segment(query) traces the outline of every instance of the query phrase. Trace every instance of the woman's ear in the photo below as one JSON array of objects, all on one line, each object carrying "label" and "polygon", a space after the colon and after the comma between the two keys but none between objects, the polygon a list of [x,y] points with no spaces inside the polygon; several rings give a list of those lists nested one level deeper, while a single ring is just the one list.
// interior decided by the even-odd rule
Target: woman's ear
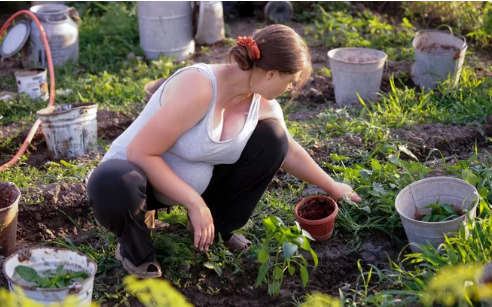
[{"label": "woman's ear", "polygon": [[273,78],[279,74],[280,73],[276,70],[269,70],[267,71],[266,72],[266,79],[269,80],[273,79]]}]

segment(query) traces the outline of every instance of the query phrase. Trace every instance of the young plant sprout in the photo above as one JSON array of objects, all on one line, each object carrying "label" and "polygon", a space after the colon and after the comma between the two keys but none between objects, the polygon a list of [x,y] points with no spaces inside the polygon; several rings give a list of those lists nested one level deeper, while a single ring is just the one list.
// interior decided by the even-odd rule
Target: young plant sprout
[{"label": "young plant sprout", "polygon": [[456,218],[463,215],[463,211],[450,204],[441,204],[439,199],[437,201],[426,206],[426,208],[430,208],[431,210],[430,214],[421,214],[417,212],[415,218],[422,221],[427,222],[439,222],[448,221]]},{"label": "young plant sprout", "polygon": [[51,271],[47,271],[42,274],[40,274],[34,269],[28,266],[18,265],[15,269],[15,271],[20,277],[26,281],[35,283],[37,287],[42,288],[61,288],[66,287],[70,285],[74,282],[83,280],[87,278],[88,276],[87,272],[83,271],[77,271],[73,272],[65,270],[63,265],[60,265],[57,267],[55,272]]}]

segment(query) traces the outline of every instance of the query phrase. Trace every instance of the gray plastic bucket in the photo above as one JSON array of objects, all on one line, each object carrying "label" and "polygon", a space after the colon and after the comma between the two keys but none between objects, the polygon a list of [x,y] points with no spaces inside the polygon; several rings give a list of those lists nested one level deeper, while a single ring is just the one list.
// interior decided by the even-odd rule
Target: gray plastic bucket
[{"label": "gray plastic bucket", "polygon": [[48,149],[53,159],[70,158],[74,158],[85,154],[96,149],[97,145],[97,104],[66,105],[58,105],[45,108],[38,111],[37,114],[41,121],[42,132],[44,134]]},{"label": "gray plastic bucket", "polygon": [[415,83],[421,87],[432,89],[440,82],[451,76],[454,85],[456,85],[459,79],[467,47],[466,42],[448,33],[434,30],[426,30],[418,32],[412,43],[415,51],[415,56],[416,60],[412,67],[412,78]]},{"label": "gray plastic bucket", "polygon": [[183,60],[194,52],[195,44],[193,38],[192,15],[192,2],[182,1],[184,2],[167,2],[137,1],[137,9],[139,29],[140,45],[144,52],[146,58],[154,60],[163,55],[172,57],[176,60]]},{"label": "gray plastic bucket", "polygon": [[380,87],[384,66],[387,56],[384,52],[378,50],[366,48],[339,48],[328,51],[328,55],[330,68],[332,72],[332,76],[334,85],[336,103],[340,105],[359,103],[357,93],[365,100],[376,100]]},{"label": "gray plastic bucket", "polygon": [[[41,303],[46,304],[59,303],[69,295],[76,296],[78,306],[83,306],[91,302],[95,275],[97,271],[97,264],[87,256],[78,252],[60,248],[42,247],[35,247],[20,250],[8,257],[3,264],[3,273],[8,281],[10,291],[14,292],[16,287],[20,288],[27,297]],[[55,270],[60,264],[64,264],[64,269],[68,271],[85,271],[89,277],[79,282],[75,282],[67,287],[57,288],[38,288],[35,283],[29,282],[24,280],[15,273],[15,268],[19,265],[29,266],[37,271],[38,273],[49,270]]]},{"label": "gray plastic bucket", "polygon": [[407,186],[399,192],[395,200],[395,207],[400,217],[412,251],[419,253],[420,249],[412,243],[425,244],[431,243],[436,249],[444,240],[443,234],[453,233],[459,230],[460,225],[466,220],[466,215],[462,215],[452,220],[440,222],[428,222],[420,221],[415,219],[416,213],[423,214],[430,213],[431,209],[426,207],[430,204],[437,202],[439,200],[441,204],[450,204],[462,210],[469,210],[469,216],[475,219],[476,209],[479,202],[478,192],[474,186],[458,178],[441,176],[423,179],[415,182]]}]

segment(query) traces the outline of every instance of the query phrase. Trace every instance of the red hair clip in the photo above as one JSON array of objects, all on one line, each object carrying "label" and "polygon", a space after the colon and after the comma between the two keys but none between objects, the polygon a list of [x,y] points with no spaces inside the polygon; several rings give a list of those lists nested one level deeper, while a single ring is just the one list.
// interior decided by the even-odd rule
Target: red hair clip
[{"label": "red hair clip", "polygon": [[252,60],[256,60],[260,59],[261,55],[259,48],[257,44],[254,39],[250,36],[239,36],[237,39],[237,45],[246,47],[248,50]]}]

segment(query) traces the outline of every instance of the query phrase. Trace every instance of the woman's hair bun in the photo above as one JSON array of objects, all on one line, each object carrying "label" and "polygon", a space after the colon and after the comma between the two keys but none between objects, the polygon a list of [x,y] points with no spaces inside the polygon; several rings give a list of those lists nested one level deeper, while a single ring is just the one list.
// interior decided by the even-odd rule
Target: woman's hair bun
[{"label": "woman's hair bun", "polygon": [[231,59],[235,61],[242,70],[248,70],[252,68],[253,66],[254,61],[252,60],[246,47],[242,46],[236,45],[229,50],[229,57],[230,61]]}]

